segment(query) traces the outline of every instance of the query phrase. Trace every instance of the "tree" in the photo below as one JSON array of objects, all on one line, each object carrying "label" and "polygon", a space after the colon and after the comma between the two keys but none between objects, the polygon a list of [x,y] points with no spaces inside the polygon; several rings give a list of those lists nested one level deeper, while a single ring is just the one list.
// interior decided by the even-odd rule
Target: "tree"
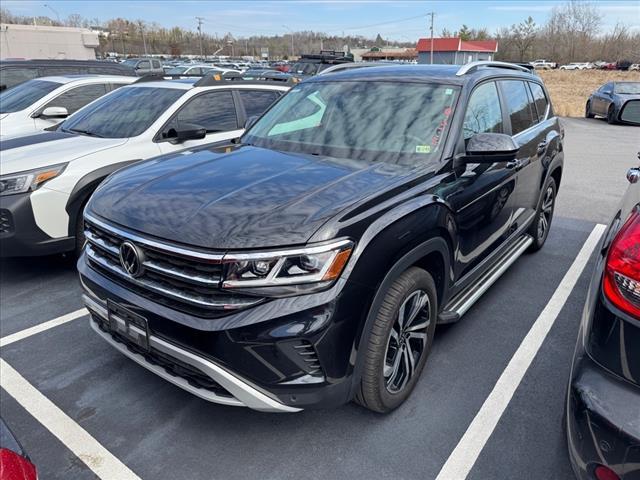
[{"label": "tree", "polygon": [[463,24],[460,29],[457,33],[457,35],[460,39],[464,41],[468,41],[472,39],[471,31],[467,25]]},{"label": "tree", "polygon": [[377,47],[381,47],[385,45],[385,41],[384,40],[379,33],[378,33],[375,40],[375,44]]},{"label": "tree", "polygon": [[532,17],[530,16],[522,23],[512,25],[511,30],[512,40],[517,50],[519,60],[524,61],[528,51],[530,50],[533,45],[536,38],[537,27]]}]

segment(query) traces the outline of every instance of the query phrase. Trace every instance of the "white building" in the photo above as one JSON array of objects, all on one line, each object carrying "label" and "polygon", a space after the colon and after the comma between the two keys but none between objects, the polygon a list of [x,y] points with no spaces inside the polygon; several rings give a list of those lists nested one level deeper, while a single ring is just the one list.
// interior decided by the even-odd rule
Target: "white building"
[{"label": "white building", "polygon": [[4,24],[0,24],[0,59],[58,59],[95,60],[95,48],[99,46],[99,37],[97,32],[82,28]]}]

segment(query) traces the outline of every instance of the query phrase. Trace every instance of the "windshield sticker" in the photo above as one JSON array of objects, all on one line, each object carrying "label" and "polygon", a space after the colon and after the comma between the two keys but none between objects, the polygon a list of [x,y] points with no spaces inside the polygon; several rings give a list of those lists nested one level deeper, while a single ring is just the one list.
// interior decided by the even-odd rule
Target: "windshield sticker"
[{"label": "windshield sticker", "polygon": [[445,95],[452,95],[453,93],[453,89],[449,88],[448,87],[445,91]]},{"label": "windshield sticker", "polygon": [[431,152],[431,146],[429,145],[417,145],[415,148],[415,152],[418,153],[422,153],[427,154]]}]

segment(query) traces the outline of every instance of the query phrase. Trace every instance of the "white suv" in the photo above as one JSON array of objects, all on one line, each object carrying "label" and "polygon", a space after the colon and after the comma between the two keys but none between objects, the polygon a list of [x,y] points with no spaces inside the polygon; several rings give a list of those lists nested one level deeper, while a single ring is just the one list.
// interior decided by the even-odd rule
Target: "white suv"
[{"label": "white suv", "polygon": [[133,83],[139,77],[127,76],[81,75],[43,77],[24,82],[0,93],[0,136],[7,137],[27,134],[40,131],[53,126],[89,103],[119,87]]},{"label": "white suv", "polygon": [[140,160],[214,142],[227,142],[240,136],[250,118],[261,114],[290,88],[282,83],[233,81],[205,77],[194,84],[192,80],[160,81],[141,80],[129,86],[123,87],[91,103],[59,125],[58,130],[4,140],[0,147],[0,257],[48,254],[80,249],[83,242],[81,212],[90,195],[105,177],[119,168]]}]

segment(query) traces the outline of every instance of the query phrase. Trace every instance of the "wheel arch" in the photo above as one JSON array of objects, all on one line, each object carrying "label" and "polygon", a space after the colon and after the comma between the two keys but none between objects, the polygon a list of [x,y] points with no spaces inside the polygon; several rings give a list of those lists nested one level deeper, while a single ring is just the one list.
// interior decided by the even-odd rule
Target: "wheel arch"
[{"label": "wheel arch", "polygon": [[135,159],[105,166],[88,173],[79,180],[74,187],[70,195],[65,209],[69,217],[69,227],[68,225],[69,236],[75,236],[75,229],[78,218],[82,213],[82,208],[95,190],[105,178],[116,171],[133,163],[140,161],[140,159]]}]

